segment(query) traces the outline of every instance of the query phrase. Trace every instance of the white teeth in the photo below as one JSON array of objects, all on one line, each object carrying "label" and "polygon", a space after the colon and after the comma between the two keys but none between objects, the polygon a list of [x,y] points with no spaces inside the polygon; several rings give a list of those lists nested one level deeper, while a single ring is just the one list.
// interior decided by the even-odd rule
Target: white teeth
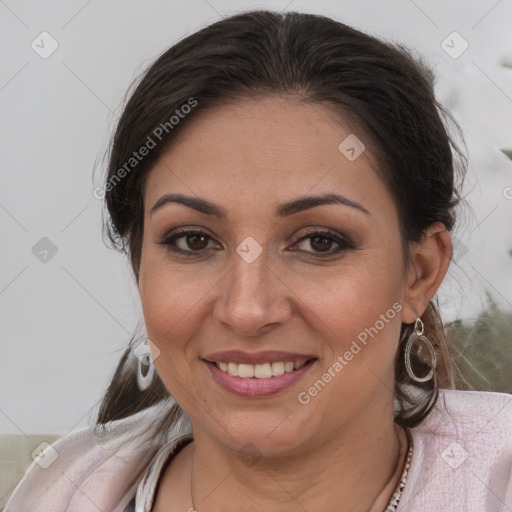
[{"label": "white teeth", "polygon": [[254,365],[248,364],[239,364],[238,367],[238,376],[244,378],[250,378],[254,377],[255,367]]},{"label": "white teeth", "polygon": [[302,362],[269,362],[255,365],[249,364],[241,364],[230,362],[222,362],[216,363],[217,368],[231,375],[246,378],[269,378],[273,376],[279,376],[285,373],[291,372],[302,367],[306,364],[306,360]]},{"label": "white teeth", "polygon": [[228,367],[227,371],[230,375],[237,376],[238,374],[238,364],[236,363],[228,363]]},{"label": "white teeth", "polygon": [[273,376],[278,376],[283,374],[284,373],[285,373],[284,367],[284,363],[282,362],[273,362],[271,366]]},{"label": "white teeth", "polygon": [[263,363],[265,364],[260,364],[254,365],[254,376],[257,378],[268,378],[272,376],[272,371],[271,364],[269,363]]}]

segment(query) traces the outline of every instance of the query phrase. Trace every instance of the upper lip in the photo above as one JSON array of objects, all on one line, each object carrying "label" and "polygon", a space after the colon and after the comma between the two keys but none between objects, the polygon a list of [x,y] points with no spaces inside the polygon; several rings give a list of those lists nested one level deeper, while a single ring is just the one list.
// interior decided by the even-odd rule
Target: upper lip
[{"label": "upper lip", "polygon": [[232,362],[242,364],[261,364],[269,362],[304,362],[310,359],[317,359],[314,355],[271,350],[252,353],[236,350],[229,350],[209,354],[203,357],[204,360],[217,363],[222,362]]}]

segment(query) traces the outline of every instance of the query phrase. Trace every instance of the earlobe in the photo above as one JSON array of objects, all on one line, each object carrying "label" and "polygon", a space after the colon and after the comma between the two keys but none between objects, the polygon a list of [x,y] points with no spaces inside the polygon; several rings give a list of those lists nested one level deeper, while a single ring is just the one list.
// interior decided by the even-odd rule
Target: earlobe
[{"label": "earlobe", "polygon": [[451,238],[450,234],[442,223],[436,222],[428,227],[422,239],[413,247],[409,264],[405,293],[406,297],[402,311],[402,322],[407,324],[415,322],[416,318],[421,317],[428,304],[435,296],[447,272],[453,253]]}]

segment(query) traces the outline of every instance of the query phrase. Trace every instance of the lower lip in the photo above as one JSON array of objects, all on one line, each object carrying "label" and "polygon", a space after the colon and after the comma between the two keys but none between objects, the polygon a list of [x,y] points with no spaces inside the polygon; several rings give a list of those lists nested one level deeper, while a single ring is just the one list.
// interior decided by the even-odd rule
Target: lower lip
[{"label": "lower lip", "polygon": [[231,375],[219,369],[214,363],[203,361],[207,367],[214,380],[224,389],[236,395],[246,397],[262,397],[269,396],[290,388],[298,382],[311,368],[316,362],[316,360],[311,360],[302,367],[294,371],[285,373],[279,376],[275,376],[268,378],[244,378]]}]

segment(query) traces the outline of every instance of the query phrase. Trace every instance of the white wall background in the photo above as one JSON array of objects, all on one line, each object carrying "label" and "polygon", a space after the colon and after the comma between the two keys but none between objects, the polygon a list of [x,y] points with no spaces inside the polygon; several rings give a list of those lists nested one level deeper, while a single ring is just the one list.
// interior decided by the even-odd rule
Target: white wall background
[{"label": "white wall background", "polygon": [[[263,2],[220,0],[193,0],[189,1],[81,0],[66,1],[0,0],[0,48],[1,174],[0,203],[1,249],[0,282],[0,433],[66,432],[94,421],[97,404],[126,343],[141,316],[137,295],[127,263],[115,252],[106,248],[101,237],[101,203],[91,193],[102,175],[98,169],[93,184],[93,167],[103,154],[125,91],[136,74],[164,49],[195,30],[235,11],[253,8],[283,9],[325,14],[386,39],[401,42],[422,52],[438,76],[437,92],[440,100],[450,107],[465,130],[470,160],[467,191],[472,213],[457,236],[460,244],[449,276],[440,293],[445,320],[474,317],[485,305],[484,286],[505,310],[512,309],[512,163],[499,149],[512,147],[512,3],[507,1],[427,0],[366,1],[354,0],[271,0]],[[455,30],[470,44],[467,50],[456,59],[448,55],[440,44]],[[57,50],[44,60],[30,45],[39,43],[44,30],[59,44]],[[46,236],[58,250],[45,264],[32,253],[33,247]],[[462,40],[445,43],[460,51]],[[45,36],[45,48],[50,49],[50,40]]]}]

